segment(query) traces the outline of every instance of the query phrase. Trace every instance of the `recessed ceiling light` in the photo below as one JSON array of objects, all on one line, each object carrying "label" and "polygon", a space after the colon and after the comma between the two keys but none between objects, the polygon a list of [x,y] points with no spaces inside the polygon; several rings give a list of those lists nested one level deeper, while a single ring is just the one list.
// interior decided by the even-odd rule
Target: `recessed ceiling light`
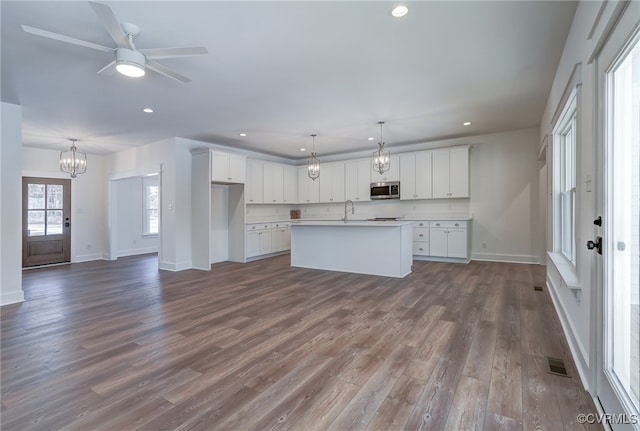
[{"label": "recessed ceiling light", "polygon": [[244,137],[248,136],[247,135],[246,133],[240,133],[239,136]]},{"label": "recessed ceiling light", "polygon": [[398,18],[401,17],[405,16],[408,12],[408,8],[407,7],[403,5],[399,5],[394,8],[391,13],[392,15],[393,16]]},{"label": "recessed ceiling light", "polygon": [[468,126],[472,124],[470,121],[465,122],[463,124],[464,126]]},{"label": "recessed ceiling light", "polygon": [[370,137],[368,137],[367,139],[368,141],[372,141],[376,138]]},{"label": "recessed ceiling light", "polygon": [[306,148],[300,148],[301,153],[302,152],[305,152],[306,150]]},{"label": "recessed ceiling light", "polygon": [[143,112],[148,113],[153,113],[154,111],[153,109],[149,107],[146,107],[142,109]]}]

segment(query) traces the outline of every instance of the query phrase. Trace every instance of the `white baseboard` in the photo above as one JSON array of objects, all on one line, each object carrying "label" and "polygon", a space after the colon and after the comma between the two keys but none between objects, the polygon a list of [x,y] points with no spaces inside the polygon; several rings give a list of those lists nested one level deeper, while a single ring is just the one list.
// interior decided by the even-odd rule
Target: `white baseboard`
[{"label": "white baseboard", "polygon": [[175,272],[193,268],[193,266],[191,262],[182,262],[176,263],[170,262],[163,261],[159,262],[159,269],[164,270],[171,271]]},{"label": "white baseboard", "polygon": [[21,290],[18,291],[3,293],[0,296],[0,306],[23,302],[24,300],[24,292]]},{"label": "white baseboard", "polygon": [[72,258],[71,262],[74,263],[78,263],[99,260],[109,260],[109,255],[104,253],[93,253],[95,254],[76,255],[76,256]]},{"label": "white baseboard", "polygon": [[138,248],[134,249],[124,250],[117,251],[117,258],[138,255],[154,253],[158,253],[158,247],[148,247],[144,248]]},{"label": "white baseboard", "polygon": [[514,263],[539,264],[541,263],[541,259],[539,256],[529,255],[517,255],[501,254],[481,253],[473,252],[470,260],[499,262]]}]

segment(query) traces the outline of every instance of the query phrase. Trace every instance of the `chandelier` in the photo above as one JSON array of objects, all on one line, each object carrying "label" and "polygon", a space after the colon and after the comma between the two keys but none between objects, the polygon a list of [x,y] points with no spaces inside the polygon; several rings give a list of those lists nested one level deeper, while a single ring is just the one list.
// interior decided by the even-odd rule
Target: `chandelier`
[{"label": "chandelier", "polygon": [[61,171],[70,174],[71,178],[76,178],[77,174],[82,174],[86,172],[87,164],[87,158],[85,153],[77,151],[76,145],[77,139],[69,139],[72,143],[70,149],[67,151],[61,151],[60,154],[59,166]]},{"label": "chandelier", "polygon": [[312,134],[313,142],[313,147],[312,151],[308,160],[308,177],[315,181],[320,175],[320,163],[317,157],[318,154],[315,151],[315,140],[316,134]]},{"label": "chandelier", "polygon": [[373,170],[378,173],[382,174],[390,169],[390,151],[385,151],[384,146],[385,144],[382,138],[382,127],[384,123],[383,121],[377,122],[380,126],[380,140],[378,143],[379,149],[373,153]]}]

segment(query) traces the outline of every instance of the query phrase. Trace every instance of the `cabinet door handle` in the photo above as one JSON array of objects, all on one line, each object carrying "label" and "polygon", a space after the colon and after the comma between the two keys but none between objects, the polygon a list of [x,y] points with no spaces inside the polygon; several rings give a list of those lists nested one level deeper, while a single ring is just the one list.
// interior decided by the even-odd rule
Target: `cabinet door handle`
[{"label": "cabinet door handle", "polygon": [[419,237],[423,237],[424,235],[423,234],[419,234]]},{"label": "cabinet door handle", "polygon": [[420,251],[423,251],[423,248],[419,248]]},{"label": "cabinet door handle", "polygon": [[457,223],[455,223],[456,228],[458,226],[460,225]]},{"label": "cabinet door handle", "polygon": [[423,223],[419,223],[419,226],[423,226]]}]

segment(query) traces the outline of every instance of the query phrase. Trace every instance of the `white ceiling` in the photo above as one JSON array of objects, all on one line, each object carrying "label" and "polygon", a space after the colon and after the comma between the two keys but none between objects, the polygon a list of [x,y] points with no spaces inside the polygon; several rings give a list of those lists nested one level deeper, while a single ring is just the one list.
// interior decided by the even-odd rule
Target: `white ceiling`
[{"label": "white ceiling", "polygon": [[[530,127],[539,123],[577,3],[562,1],[443,1],[405,2],[411,11],[400,20],[390,16],[394,1],[254,1],[161,1],[107,2],[121,22],[136,23],[142,30],[136,41],[138,49],[204,45],[209,55],[158,61],[193,80],[186,85],[149,71],[144,78],[128,78],[121,75],[95,73],[113,59],[111,54],[24,33],[21,23],[106,46],[115,45],[87,1],[7,1],[1,1],[1,101],[23,105],[23,145],[61,150],[67,146],[67,138],[79,138],[78,147],[90,153],[104,154],[177,136],[292,158],[306,157],[299,148],[311,146],[310,133],[317,133],[316,150],[323,155],[374,149],[379,137],[378,121],[385,121],[384,140],[391,146]],[[140,111],[145,105],[156,109],[152,115]]]}]

